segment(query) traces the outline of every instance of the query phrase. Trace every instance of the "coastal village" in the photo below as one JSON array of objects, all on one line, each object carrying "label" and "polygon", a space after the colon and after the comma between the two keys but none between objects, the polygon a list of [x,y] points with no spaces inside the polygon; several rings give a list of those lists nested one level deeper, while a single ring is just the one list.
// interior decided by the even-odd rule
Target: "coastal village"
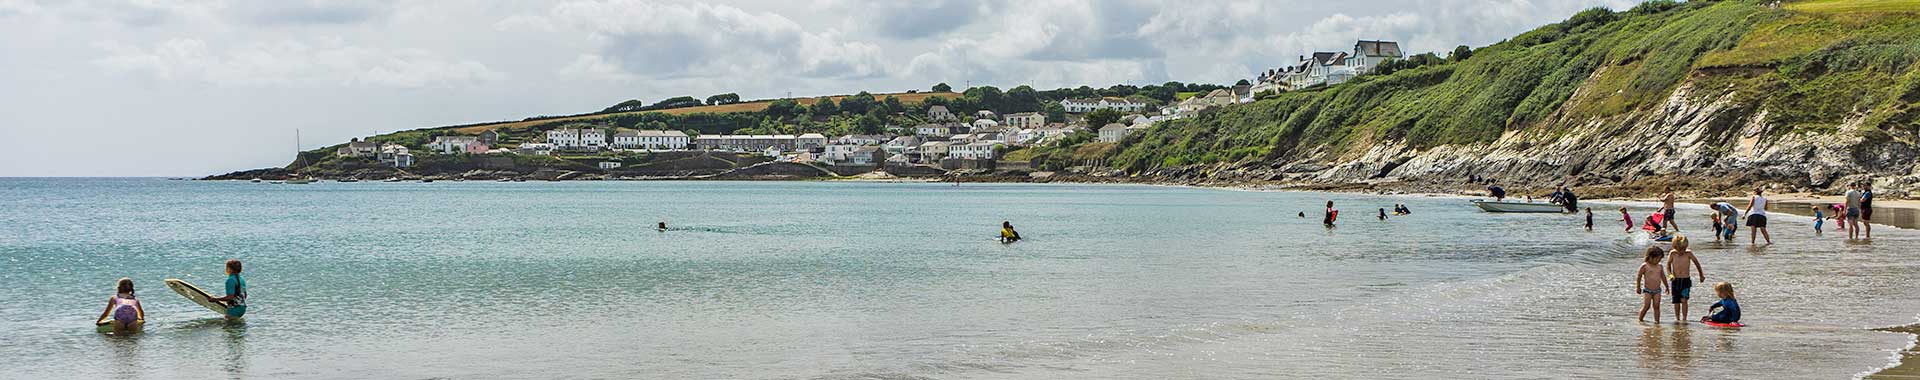
[{"label": "coastal village", "polygon": [[[723,168],[710,165],[655,165],[703,157],[726,161],[729,169],[787,164],[816,167],[823,176],[853,175],[878,171],[890,176],[934,176],[959,173],[1026,172],[1031,165],[1012,153],[1031,147],[1057,143],[1081,133],[1090,141],[1115,144],[1158,123],[1186,118],[1218,107],[1253,102],[1259,94],[1338,84],[1375,69],[1380,63],[1406,58],[1396,42],[1360,40],[1348,51],[1317,52],[1299,57],[1299,61],[1259,72],[1251,81],[1192,95],[1165,105],[1141,99],[1116,96],[1058,99],[1059,119],[1042,112],[999,113],[990,108],[958,113],[943,105],[923,105],[902,118],[919,122],[913,125],[885,125],[879,134],[700,134],[656,124],[657,129],[622,128],[603,123],[587,122],[569,123],[549,128],[493,129],[474,134],[438,133],[419,145],[356,139],[334,149],[335,157],[392,168],[389,179],[434,177],[409,173],[427,155],[475,158],[481,170],[436,176],[449,179],[513,177],[501,173],[523,157],[555,158],[578,165],[543,176],[547,179],[663,178],[719,174]],[[1119,119],[1090,126],[1087,115],[1104,109],[1120,114]],[[654,166],[676,170],[638,170]]]}]

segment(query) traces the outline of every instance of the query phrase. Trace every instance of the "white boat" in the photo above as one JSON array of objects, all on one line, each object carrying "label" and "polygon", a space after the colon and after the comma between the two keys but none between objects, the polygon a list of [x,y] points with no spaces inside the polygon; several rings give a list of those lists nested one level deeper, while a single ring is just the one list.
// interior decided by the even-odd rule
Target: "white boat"
[{"label": "white boat", "polygon": [[1474,200],[1474,205],[1487,212],[1508,213],[1563,213],[1568,211],[1563,205],[1554,203],[1512,202],[1496,201],[1486,201]]}]

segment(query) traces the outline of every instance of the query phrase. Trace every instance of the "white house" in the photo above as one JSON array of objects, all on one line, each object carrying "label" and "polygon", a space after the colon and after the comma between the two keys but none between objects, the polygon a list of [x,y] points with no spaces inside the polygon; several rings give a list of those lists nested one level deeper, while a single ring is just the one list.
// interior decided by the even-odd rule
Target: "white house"
[{"label": "white house", "polygon": [[823,151],[818,157],[819,160],[830,164],[836,164],[848,160],[860,146],[852,144],[834,144],[825,146]]},{"label": "white house", "polygon": [[921,144],[918,149],[922,162],[937,162],[947,156],[952,143],[944,141],[930,141]]},{"label": "white house", "polygon": [[1112,97],[1106,97],[1095,99],[1064,99],[1059,102],[1068,113],[1083,113],[1101,109],[1113,109],[1122,112],[1138,112],[1145,108],[1146,104],[1122,98]]},{"label": "white house", "polygon": [[516,152],[522,154],[545,155],[551,155],[555,148],[552,144],[546,143],[522,143],[517,147]]},{"label": "white house", "polygon": [[997,117],[996,113],[990,110],[983,110],[985,109],[976,111],[975,117],[978,119],[993,119]]},{"label": "white house", "polygon": [[608,139],[605,130],[594,128],[581,129],[579,133],[581,146],[593,149],[603,148],[607,146]]},{"label": "white house", "polygon": [[843,164],[846,165],[858,165],[862,166],[871,165],[878,165],[882,163],[885,158],[884,153],[878,146],[858,146]]},{"label": "white house", "polygon": [[1118,142],[1130,132],[1126,125],[1118,123],[1111,123],[1102,127],[1098,130],[1100,142]]},{"label": "white house", "polygon": [[380,146],[378,143],[370,141],[362,141],[358,138],[354,138],[346,145],[336,150],[337,155],[343,157],[363,157],[372,156],[377,154]]},{"label": "white house", "polygon": [[580,130],[571,128],[560,128],[547,131],[547,143],[557,148],[569,148],[581,146],[580,139]]},{"label": "white house", "polygon": [[946,137],[952,135],[949,127],[939,124],[924,124],[919,126],[915,127],[915,134],[920,136],[933,137]]},{"label": "white house", "polygon": [[612,147],[623,149],[668,150],[676,150],[685,149],[689,142],[689,138],[684,132],[668,130],[626,130],[622,129],[615,133],[612,138]]},{"label": "white house", "polygon": [[970,143],[954,145],[950,147],[947,157],[958,159],[989,160],[995,158],[995,147],[997,144],[993,142],[983,141]]},{"label": "white house", "polygon": [[818,133],[807,133],[796,136],[795,143],[795,149],[803,151],[826,146],[828,142],[826,136]]},{"label": "white house", "polygon": [[478,136],[435,136],[433,141],[428,144],[428,148],[443,154],[470,153],[476,154],[488,152],[488,146],[480,141]]},{"label": "white house", "polygon": [[973,130],[980,130],[984,129],[997,128],[999,123],[990,119],[977,119],[970,124]]},{"label": "white house", "polygon": [[1248,91],[1248,95],[1262,91],[1278,88],[1302,88],[1320,84],[1333,85],[1342,83],[1356,76],[1371,72],[1381,63],[1389,60],[1406,59],[1397,42],[1387,41],[1359,40],[1351,52],[1317,52],[1310,56],[1301,56],[1295,64],[1265,71],[1257,76],[1258,82],[1265,85],[1257,85]]},{"label": "white house", "polygon": [[1046,123],[1046,115],[1036,112],[1022,112],[1008,115],[1005,118],[1004,125],[1017,128],[1032,128],[1041,126]]},{"label": "white house", "polygon": [[846,145],[878,145],[890,138],[879,135],[846,135],[836,139],[834,143]]},{"label": "white house", "polygon": [[947,109],[947,107],[940,105],[930,106],[928,110],[928,120],[937,122],[942,121],[952,121],[957,120],[956,116]]},{"label": "white house", "polygon": [[889,153],[896,154],[903,153],[921,144],[922,140],[914,136],[899,136],[881,145],[883,150]]}]

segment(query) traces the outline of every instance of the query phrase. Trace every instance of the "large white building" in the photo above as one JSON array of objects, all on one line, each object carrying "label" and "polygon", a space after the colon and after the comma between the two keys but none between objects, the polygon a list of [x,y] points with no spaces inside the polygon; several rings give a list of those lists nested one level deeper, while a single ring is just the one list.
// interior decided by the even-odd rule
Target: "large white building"
[{"label": "large white building", "polygon": [[1122,98],[1112,97],[1093,99],[1064,99],[1059,102],[1068,113],[1083,113],[1101,109],[1113,109],[1122,112],[1140,112],[1147,104]]},{"label": "large white building", "polygon": [[981,141],[963,144],[956,144],[951,146],[948,151],[947,158],[959,159],[982,160],[990,160],[995,158],[995,151],[996,143],[988,141]]},{"label": "large white building", "polygon": [[685,149],[690,142],[689,138],[684,132],[669,130],[620,130],[613,135],[612,147],[626,149],[665,150],[678,150]]}]

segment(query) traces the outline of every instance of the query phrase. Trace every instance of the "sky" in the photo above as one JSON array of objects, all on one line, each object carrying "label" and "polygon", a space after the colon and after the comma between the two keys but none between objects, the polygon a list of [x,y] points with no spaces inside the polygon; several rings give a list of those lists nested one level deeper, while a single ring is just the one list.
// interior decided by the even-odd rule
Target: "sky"
[{"label": "sky", "polygon": [[1180,82],[1230,83],[1317,51],[1349,50],[1357,39],[1398,41],[1407,52],[1449,51],[1456,45],[1484,46],[1598,5],[1624,11],[1640,0],[1398,0],[1276,1],[1016,0],[952,1],[749,0],[700,2],[624,0],[502,1],[0,0],[0,153],[0,176],[199,176],[288,164],[297,147],[314,149],[369,135],[426,127],[595,111],[630,98],[647,101],[733,92],[750,99],[926,89],[935,84],[1049,88]]}]

